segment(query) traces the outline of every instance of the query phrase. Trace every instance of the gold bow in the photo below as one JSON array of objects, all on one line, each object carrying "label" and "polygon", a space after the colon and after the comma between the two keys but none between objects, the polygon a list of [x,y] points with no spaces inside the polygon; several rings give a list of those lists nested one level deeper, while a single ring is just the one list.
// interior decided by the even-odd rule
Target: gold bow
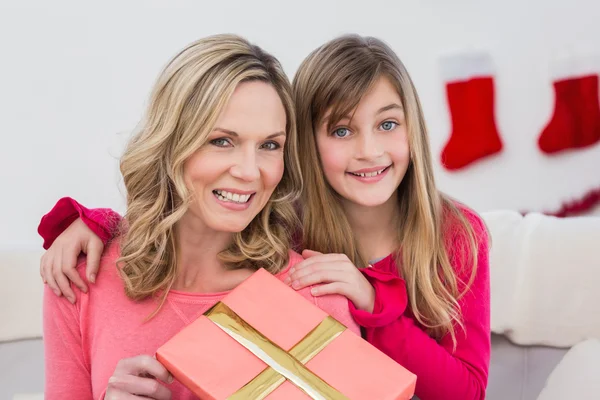
[{"label": "gold bow", "polygon": [[269,366],[247,384],[230,396],[228,400],[254,399],[259,400],[263,399],[271,393],[287,379],[313,399],[320,400],[349,400],[344,395],[332,387],[303,365],[315,356],[346,329],[341,323],[328,316],[288,352],[279,347],[247,323],[224,303],[219,302],[204,314],[227,334],[259,358]]}]

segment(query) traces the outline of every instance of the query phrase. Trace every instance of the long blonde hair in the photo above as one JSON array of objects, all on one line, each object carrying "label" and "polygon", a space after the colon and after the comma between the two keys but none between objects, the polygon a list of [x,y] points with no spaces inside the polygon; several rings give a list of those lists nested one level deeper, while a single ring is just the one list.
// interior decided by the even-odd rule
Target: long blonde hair
[{"label": "long blonde hair", "polygon": [[[378,78],[384,76],[396,87],[405,111],[411,160],[405,176],[398,189],[400,217],[398,239],[401,245],[396,258],[401,261],[401,273],[406,282],[411,309],[415,317],[428,331],[432,337],[439,338],[449,332],[456,345],[455,325],[462,326],[458,300],[473,281],[476,271],[478,245],[472,227],[453,201],[438,191],[435,185],[428,136],[417,92],[406,69],[395,53],[383,42],[375,38],[347,35],[328,42],[311,53],[300,66],[293,81],[294,97],[298,119],[299,145],[304,176],[303,207],[303,243],[305,247],[326,253],[344,253],[357,267],[366,267],[368,262],[359,253],[358,246],[337,194],[325,179],[315,139],[316,125],[331,108],[330,124],[337,123],[343,115],[352,114],[363,96]],[[456,234],[462,235],[467,247],[459,250],[464,265],[472,266],[470,279],[462,286],[451,264],[448,237]]]},{"label": "long blonde hair", "polygon": [[291,235],[299,223],[291,203],[300,196],[302,181],[298,155],[295,115],[289,81],[280,64],[274,57],[240,37],[233,35],[216,35],[199,40],[189,45],[173,58],[163,70],[154,86],[145,117],[122,157],[120,166],[127,192],[127,210],[120,244],[121,248],[120,268],[127,296],[137,301],[162,291],[161,306],[174,281],[177,269],[177,246],[174,226],[187,211],[191,195],[183,180],[183,167],[186,160],[204,144],[237,85],[242,82],[258,80],[271,84],[278,93],[285,109],[287,121],[284,155],[285,170],[282,179],[265,207],[242,232],[236,233],[230,247],[219,254],[219,259],[231,268],[264,268],[273,273],[279,271],[287,262]]}]

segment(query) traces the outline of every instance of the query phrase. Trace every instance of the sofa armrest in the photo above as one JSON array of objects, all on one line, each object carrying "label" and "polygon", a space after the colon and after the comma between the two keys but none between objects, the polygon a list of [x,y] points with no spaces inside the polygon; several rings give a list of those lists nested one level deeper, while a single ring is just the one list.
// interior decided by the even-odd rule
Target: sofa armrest
[{"label": "sofa armrest", "polygon": [[39,274],[39,264],[42,251],[1,251],[0,256],[0,302],[1,306],[0,311],[0,342],[4,341],[31,338],[38,338],[42,336],[42,299],[44,286]]}]

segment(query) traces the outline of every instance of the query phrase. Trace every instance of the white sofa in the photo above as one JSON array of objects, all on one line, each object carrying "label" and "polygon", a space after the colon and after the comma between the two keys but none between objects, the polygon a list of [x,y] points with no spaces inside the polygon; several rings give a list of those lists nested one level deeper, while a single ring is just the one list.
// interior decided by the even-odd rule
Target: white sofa
[{"label": "white sofa", "polygon": [[569,393],[569,399],[600,399],[598,384],[593,382],[592,375],[600,379],[600,289],[600,217],[596,216],[558,219],[537,214],[528,214],[525,218],[515,212],[499,211],[482,214],[491,233],[492,249],[490,256],[491,282],[492,356],[487,398],[491,400],[517,399],[530,400],[546,400],[565,399],[564,393]]},{"label": "white sofa", "polygon": [[[588,217],[559,219],[533,214],[523,217],[516,212],[498,211],[483,214],[492,235],[491,269],[492,299],[492,355],[487,400],[511,400],[600,399],[600,387],[594,378],[600,377],[600,262],[600,217]],[[43,348],[41,338],[41,306],[43,286],[38,273],[40,251],[0,253],[0,383],[0,400],[13,400],[41,399],[43,388]]]}]

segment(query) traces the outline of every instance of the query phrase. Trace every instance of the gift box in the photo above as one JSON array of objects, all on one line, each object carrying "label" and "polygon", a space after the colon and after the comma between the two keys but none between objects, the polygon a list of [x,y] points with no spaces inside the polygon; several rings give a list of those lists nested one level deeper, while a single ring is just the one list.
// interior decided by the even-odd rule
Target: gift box
[{"label": "gift box", "polygon": [[300,399],[403,400],[410,399],[414,393],[416,376],[411,373],[266,271],[261,269],[257,271],[202,316],[187,326],[157,350],[156,357],[178,380],[203,400],[245,399],[292,400]]}]

